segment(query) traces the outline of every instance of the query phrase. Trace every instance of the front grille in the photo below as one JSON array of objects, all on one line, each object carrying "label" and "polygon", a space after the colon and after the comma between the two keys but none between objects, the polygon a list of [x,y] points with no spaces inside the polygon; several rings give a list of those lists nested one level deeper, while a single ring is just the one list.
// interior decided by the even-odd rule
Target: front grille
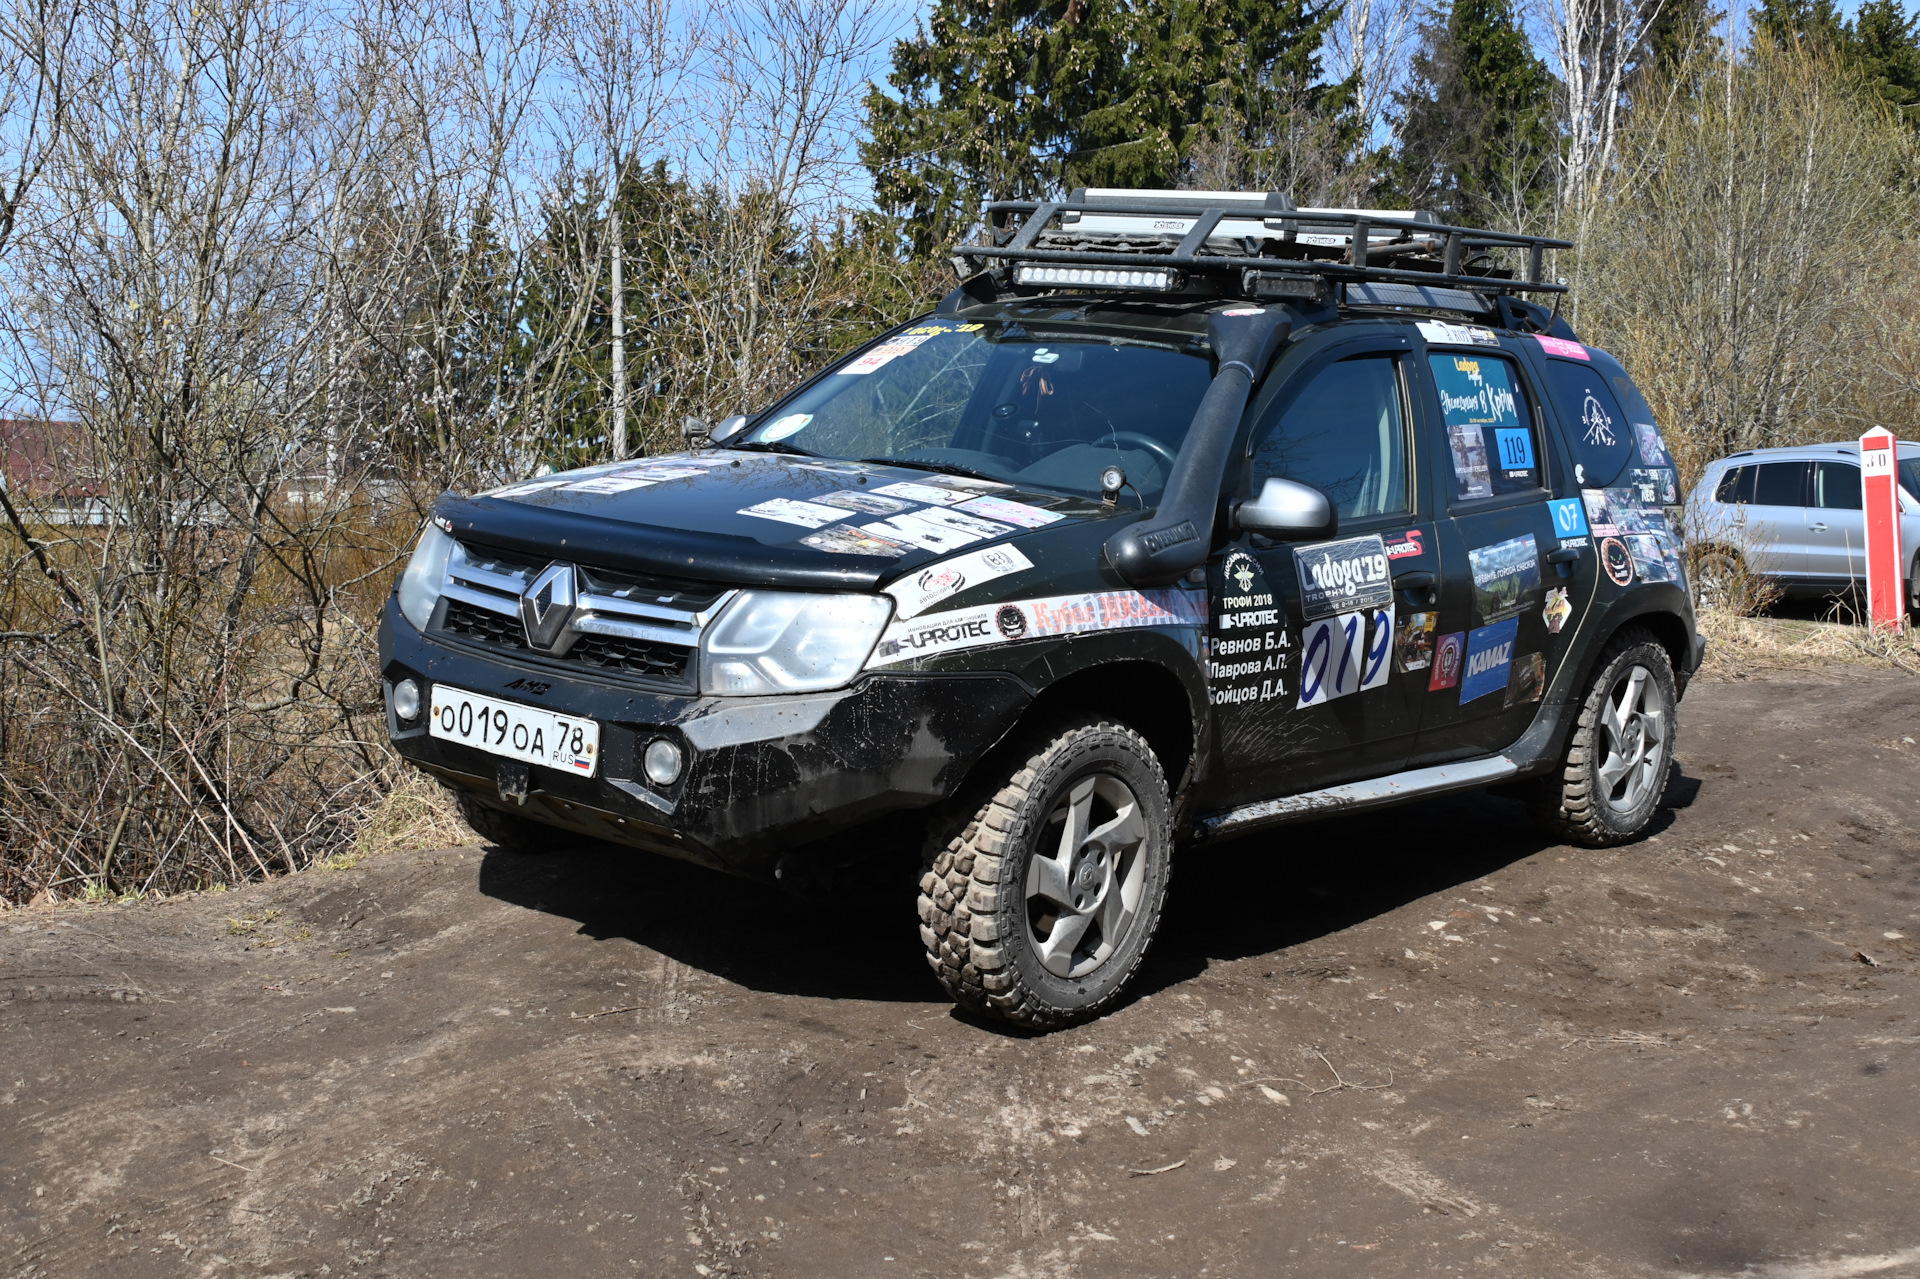
[{"label": "front grille", "polygon": [[509,617],[473,606],[457,600],[449,600],[441,629],[445,632],[514,649],[526,650],[525,633],[521,621],[516,617]]},{"label": "front grille", "polygon": [[456,544],[443,584],[444,610],[439,633],[535,659],[686,688],[693,682],[693,657],[705,625],[731,597],[733,591],[575,566],[576,611],[563,636],[562,653],[556,654],[531,647],[520,614],[520,595],[546,566],[500,555],[488,549]]},{"label": "front grille", "polygon": [[635,675],[681,683],[688,682],[693,649],[626,638],[589,635],[581,637],[567,652],[566,657],[596,668],[618,670]]}]

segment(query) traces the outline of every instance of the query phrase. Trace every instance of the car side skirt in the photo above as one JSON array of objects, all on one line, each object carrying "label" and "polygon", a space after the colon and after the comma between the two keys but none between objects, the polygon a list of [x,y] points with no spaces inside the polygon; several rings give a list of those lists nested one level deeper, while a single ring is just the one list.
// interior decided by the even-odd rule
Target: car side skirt
[{"label": "car side skirt", "polygon": [[1200,819],[1196,828],[1205,839],[1219,839],[1302,820],[1396,804],[1431,795],[1499,783],[1519,777],[1523,766],[1504,754],[1419,768],[1371,779],[1250,804]]}]

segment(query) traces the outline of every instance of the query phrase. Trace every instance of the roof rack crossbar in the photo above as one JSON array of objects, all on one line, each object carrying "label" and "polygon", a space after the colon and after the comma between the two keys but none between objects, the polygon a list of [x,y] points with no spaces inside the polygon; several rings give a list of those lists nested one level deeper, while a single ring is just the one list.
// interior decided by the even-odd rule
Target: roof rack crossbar
[{"label": "roof rack crossbar", "polygon": [[[1181,268],[1191,272],[1278,272],[1321,277],[1331,282],[1374,281],[1416,284],[1500,293],[1566,293],[1567,286],[1545,280],[1545,251],[1572,248],[1571,242],[1540,236],[1454,226],[1430,220],[1431,213],[1403,219],[1369,211],[1318,209],[1298,211],[1265,210],[1267,225],[1282,244],[1298,244],[1301,231],[1345,231],[1349,238],[1345,261],[1257,256],[1204,255],[1201,251],[1224,218],[1245,219],[1249,210],[1224,203],[1181,199],[1181,192],[1168,192],[1164,197],[1075,199],[1047,201],[994,201],[985,206],[990,226],[1005,233],[1007,215],[1025,215],[1022,223],[1006,245],[958,245],[956,255],[976,264],[994,260],[1083,265]],[[1168,253],[1036,245],[1055,218],[1079,213],[1120,214],[1195,220]],[[1487,249],[1525,249],[1525,274],[1510,278],[1466,274],[1467,264]],[[1372,259],[1389,259],[1438,249],[1442,257],[1440,272],[1374,265]],[[1376,244],[1373,237],[1382,230],[1396,233]]]}]

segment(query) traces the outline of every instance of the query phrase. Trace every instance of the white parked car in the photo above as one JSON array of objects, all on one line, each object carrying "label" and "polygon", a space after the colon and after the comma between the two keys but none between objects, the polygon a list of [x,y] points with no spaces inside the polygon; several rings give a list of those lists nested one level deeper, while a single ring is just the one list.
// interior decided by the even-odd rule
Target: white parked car
[{"label": "white parked car", "polygon": [[[1708,465],[1687,507],[1688,535],[1698,554],[1700,591],[1708,596],[1737,569],[1772,581],[1786,596],[1827,597],[1865,590],[1865,539],[1858,443],[1832,443],[1742,451]],[[1897,451],[1909,611],[1920,616],[1920,445],[1900,441]]]}]

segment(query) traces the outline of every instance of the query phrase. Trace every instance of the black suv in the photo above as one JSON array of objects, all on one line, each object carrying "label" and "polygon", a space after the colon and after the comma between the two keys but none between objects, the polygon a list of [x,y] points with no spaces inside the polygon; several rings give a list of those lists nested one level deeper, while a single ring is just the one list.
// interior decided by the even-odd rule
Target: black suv
[{"label": "black suv", "polygon": [[507,849],[540,850],[561,828],[816,893],[876,849],[922,840],[920,925],[930,964],[966,1006],[1044,1029],[1097,1015],[1118,1001],[1156,931],[1175,849],[1303,818],[1495,783],[1520,788],[1558,837],[1596,847],[1634,838],[1652,817],[1668,778],[1679,698],[1702,653],[1678,556],[1676,476],[1649,409],[1619,365],[1522,292],[1556,293],[1541,267],[1557,241],[1442,226],[1423,214],[1295,208],[1279,194],[1108,192],[989,206],[983,241],[957,250],[972,274],[935,311],[857,352],[762,412],[720,423],[688,452],[546,476],[472,498],[443,496],[386,611],[379,636],[390,732],[397,751],[454,789],[475,829]]}]

